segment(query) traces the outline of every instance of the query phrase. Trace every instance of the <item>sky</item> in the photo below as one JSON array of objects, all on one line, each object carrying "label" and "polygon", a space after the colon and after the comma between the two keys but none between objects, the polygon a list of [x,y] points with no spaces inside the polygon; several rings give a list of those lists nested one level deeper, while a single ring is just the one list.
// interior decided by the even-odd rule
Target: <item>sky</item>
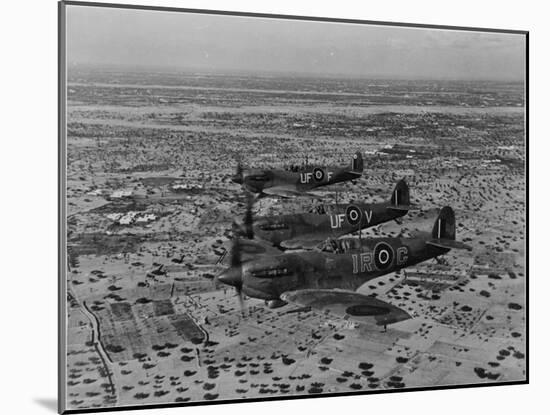
[{"label": "sky", "polygon": [[74,6],[67,7],[67,61],[69,65],[97,65],[165,68],[171,70],[241,71],[255,73],[280,73],[369,78],[489,80],[523,80],[525,75],[525,40],[524,35],[409,28],[356,24],[315,22],[170,12]]}]

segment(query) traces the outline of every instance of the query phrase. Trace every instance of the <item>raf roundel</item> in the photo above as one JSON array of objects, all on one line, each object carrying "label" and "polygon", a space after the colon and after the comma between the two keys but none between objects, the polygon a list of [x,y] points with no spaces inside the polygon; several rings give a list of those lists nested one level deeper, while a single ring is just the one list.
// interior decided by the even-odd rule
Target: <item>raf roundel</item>
[{"label": "raf roundel", "polygon": [[320,168],[315,168],[313,171],[313,173],[315,180],[319,182],[323,180],[325,176],[325,175],[324,171]]},{"label": "raf roundel", "polygon": [[374,260],[376,267],[380,270],[384,270],[388,268],[392,264],[394,256],[394,252],[391,246],[386,243],[382,242],[377,244],[374,250]]},{"label": "raf roundel", "polygon": [[361,211],[357,206],[353,205],[349,205],[346,209],[346,218],[349,224],[352,225],[358,225],[361,221],[361,215],[362,217]]}]

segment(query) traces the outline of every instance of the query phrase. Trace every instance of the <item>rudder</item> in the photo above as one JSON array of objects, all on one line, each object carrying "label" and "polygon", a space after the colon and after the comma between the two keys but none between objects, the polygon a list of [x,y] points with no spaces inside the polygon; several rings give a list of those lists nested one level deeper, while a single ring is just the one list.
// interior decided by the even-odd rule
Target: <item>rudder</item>
[{"label": "rudder", "polygon": [[455,223],[455,217],[453,209],[448,206],[444,206],[441,210],[434,224],[432,231],[432,238],[437,239],[446,239],[455,240],[456,236]]},{"label": "rudder", "polygon": [[360,151],[358,151],[353,155],[352,160],[352,171],[362,173],[364,168],[363,163],[363,159],[362,155]]},{"label": "rudder", "polygon": [[409,188],[405,180],[401,179],[396,185],[393,190],[390,200],[390,204],[393,206],[410,206],[410,197]]}]

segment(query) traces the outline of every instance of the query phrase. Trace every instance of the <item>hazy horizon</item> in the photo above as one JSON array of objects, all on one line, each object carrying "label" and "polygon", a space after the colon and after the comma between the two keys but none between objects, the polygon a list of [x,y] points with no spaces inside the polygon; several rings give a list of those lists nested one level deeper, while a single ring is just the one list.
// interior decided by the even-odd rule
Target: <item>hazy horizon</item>
[{"label": "hazy horizon", "polygon": [[317,22],[201,14],[74,6],[67,6],[67,62],[69,66],[130,67],[135,70],[154,70],[172,72],[241,73],[262,75],[332,77],[408,80],[525,81],[525,36],[517,34],[509,34],[322,22]]}]

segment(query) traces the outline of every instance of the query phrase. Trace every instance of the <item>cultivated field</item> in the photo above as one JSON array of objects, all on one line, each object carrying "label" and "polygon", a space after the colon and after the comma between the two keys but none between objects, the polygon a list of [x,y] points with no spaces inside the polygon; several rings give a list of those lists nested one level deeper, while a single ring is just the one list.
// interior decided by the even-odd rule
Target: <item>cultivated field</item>
[{"label": "cultivated field", "polygon": [[[522,380],[526,377],[525,298],[525,113],[522,83],[415,81],[395,81],[208,74],[132,73],[70,68],[68,90],[67,190],[68,202],[68,409],[174,402],[218,400]],[[250,298],[243,317],[233,291],[217,285],[213,277],[221,270],[218,260],[228,242],[232,219],[245,213],[241,189],[229,180],[240,157],[247,166],[282,167],[305,163],[346,164],[357,149],[364,151],[365,171],[358,183],[340,186],[339,201],[378,201],[387,197],[397,179],[406,177],[419,210],[408,214],[401,225],[392,222],[363,232],[364,236],[408,234],[415,230],[430,230],[438,207],[450,204],[457,214],[457,238],[473,246],[473,252],[450,252],[441,262],[429,261],[410,269],[374,280],[359,289],[406,309],[414,318],[389,327],[386,333],[376,326],[356,325],[329,315],[285,307],[273,310]],[[307,199],[288,201],[264,200],[254,207],[257,214],[297,212],[318,203]],[[327,188],[326,203],[334,202],[334,194]]]}]

